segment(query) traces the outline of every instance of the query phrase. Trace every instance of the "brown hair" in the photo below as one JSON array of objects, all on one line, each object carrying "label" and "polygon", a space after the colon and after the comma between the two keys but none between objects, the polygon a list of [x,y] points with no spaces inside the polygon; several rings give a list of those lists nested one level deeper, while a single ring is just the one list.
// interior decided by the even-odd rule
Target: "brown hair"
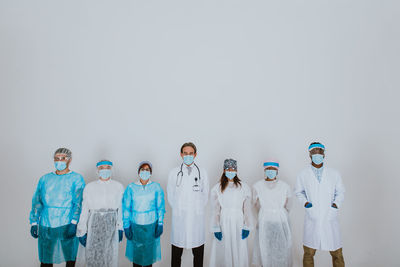
[{"label": "brown hair", "polygon": [[[224,172],[221,177],[220,182],[221,193],[223,193],[227,186],[228,186],[229,180],[225,175],[225,172]],[[237,174],[233,179],[233,181],[236,187],[241,186],[241,181],[238,177]]]},{"label": "brown hair", "polygon": [[184,143],[181,147],[181,153],[183,153],[183,149],[186,147],[188,147],[188,146],[193,148],[194,149],[194,153],[197,153],[197,149],[195,145],[191,142],[186,142],[188,143]]}]

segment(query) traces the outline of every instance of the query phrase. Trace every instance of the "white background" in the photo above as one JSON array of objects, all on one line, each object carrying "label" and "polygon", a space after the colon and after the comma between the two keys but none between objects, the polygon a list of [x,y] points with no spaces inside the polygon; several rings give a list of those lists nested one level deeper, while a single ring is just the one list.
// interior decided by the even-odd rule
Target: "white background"
[{"label": "white background", "polygon": [[[272,0],[224,1],[220,0],[36,1],[2,0],[0,4],[0,122],[1,208],[0,266],[38,266],[36,240],[30,237],[28,219],[32,196],[39,177],[53,169],[52,154],[57,147],[66,146],[73,151],[72,169],[84,175],[86,182],[96,180],[95,164],[99,159],[108,158],[115,162],[115,177],[125,185],[135,180],[138,162],[147,159],[154,163],[154,180],[160,182],[165,190],[169,170],[180,163],[179,148],[184,141],[194,141],[198,147],[198,164],[207,169],[212,185],[220,177],[224,158],[232,157],[238,160],[239,176],[251,185],[262,178],[262,161],[270,157],[280,158],[281,166],[279,177],[293,186],[298,172],[309,163],[307,147],[311,141],[319,140],[327,146],[326,164],[340,170],[347,189],[345,201],[340,213],[346,263],[352,267],[399,266],[399,172],[399,90],[400,1],[338,0]],[[303,208],[296,202],[290,214],[294,239],[294,266],[301,266],[302,244]],[[167,205],[166,228],[162,240],[162,262],[155,266],[169,266],[170,258],[169,238],[171,210]],[[317,252],[316,266],[331,266],[329,252]],[[125,240],[120,247],[120,266],[131,266],[124,256]],[[191,251],[185,251],[182,266],[191,266]],[[205,261],[207,267],[212,234],[207,235]],[[250,235],[250,250],[254,238]]]}]

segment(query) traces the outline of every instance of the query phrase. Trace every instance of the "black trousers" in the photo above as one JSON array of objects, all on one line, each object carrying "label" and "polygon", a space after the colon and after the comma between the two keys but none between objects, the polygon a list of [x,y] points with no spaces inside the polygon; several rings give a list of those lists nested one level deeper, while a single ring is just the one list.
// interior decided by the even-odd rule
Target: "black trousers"
[{"label": "black trousers", "polygon": [[133,262],[133,267],[152,267],[152,265],[144,266],[138,265],[134,263]]},{"label": "black trousers", "polygon": [[[193,257],[193,266],[196,267],[203,267],[204,249],[204,245],[194,248],[192,248]],[[181,257],[183,252],[183,248],[177,247],[173,245],[172,246],[172,252],[171,267],[181,267]]]},{"label": "black trousers", "polygon": [[[67,261],[66,263],[66,267],[74,267],[75,265],[75,261]],[[40,267],[53,267],[53,264],[49,264],[41,263]]]}]

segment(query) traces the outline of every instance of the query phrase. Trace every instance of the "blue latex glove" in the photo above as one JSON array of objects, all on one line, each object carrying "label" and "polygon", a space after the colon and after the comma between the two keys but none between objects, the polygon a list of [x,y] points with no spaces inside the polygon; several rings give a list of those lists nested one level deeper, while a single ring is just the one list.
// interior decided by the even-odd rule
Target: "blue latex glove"
[{"label": "blue latex glove", "polygon": [[214,232],[214,236],[220,241],[222,240],[222,232]]},{"label": "blue latex glove", "polygon": [[72,238],[76,236],[77,226],[78,225],[74,224],[70,223],[72,224],[67,225],[66,233],[66,237],[68,238]]},{"label": "blue latex glove", "polygon": [[30,232],[33,238],[36,238],[34,239],[38,238],[38,225],[33,225],[32,227],[31,225],[31,229]]},{"label": "blue latex glove", "polygon": [[87,234],[86,234],[83,236],[78,238],[80,243],[81,243],[83,247],[86,247],[87,238]]},{"label": "blue latex glove", "polygon": [[133,236],[133,234],[131,226],[129,227],[124,229],[125,235],[128,240],[132,240]]},{"label": "blue latex glove", "polygon": [[155,233],[155,237],[157,238],[161,236],[163,232],[163,225],[161,224],[157,224]]},{"label": "blue latex glove", "polygon": [[118,231],[119,237],[119,241],[120,243],[123,239],[123,231],[121,230]]},{"label": "blue latex glove", "polygon": [[248,230],[242,229],[242,239],[246,239],[249,235],[250,231]]},{"label": "blue latex glove", "polygon": [[306,208],[311,208],[312,206],[312,202],[311,204],[310,202],[306,204],[305,207]]}]

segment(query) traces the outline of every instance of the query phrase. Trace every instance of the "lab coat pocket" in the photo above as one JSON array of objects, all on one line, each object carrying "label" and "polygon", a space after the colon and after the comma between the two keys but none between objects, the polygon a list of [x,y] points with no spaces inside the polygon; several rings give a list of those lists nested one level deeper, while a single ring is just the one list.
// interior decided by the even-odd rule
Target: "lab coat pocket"
[{"label": "lab coat pocket", "polygon": [[316,208],[312,207],[310,208],[306,208],[306,213],[308,218],[312,220],[316,220],[315,209]]},{"label": "lab coat pocket", "polygon": [[336,219],[337,217],[338,210],[336,208],[330,207],[328,213],[328,220],[331,221]]}]

